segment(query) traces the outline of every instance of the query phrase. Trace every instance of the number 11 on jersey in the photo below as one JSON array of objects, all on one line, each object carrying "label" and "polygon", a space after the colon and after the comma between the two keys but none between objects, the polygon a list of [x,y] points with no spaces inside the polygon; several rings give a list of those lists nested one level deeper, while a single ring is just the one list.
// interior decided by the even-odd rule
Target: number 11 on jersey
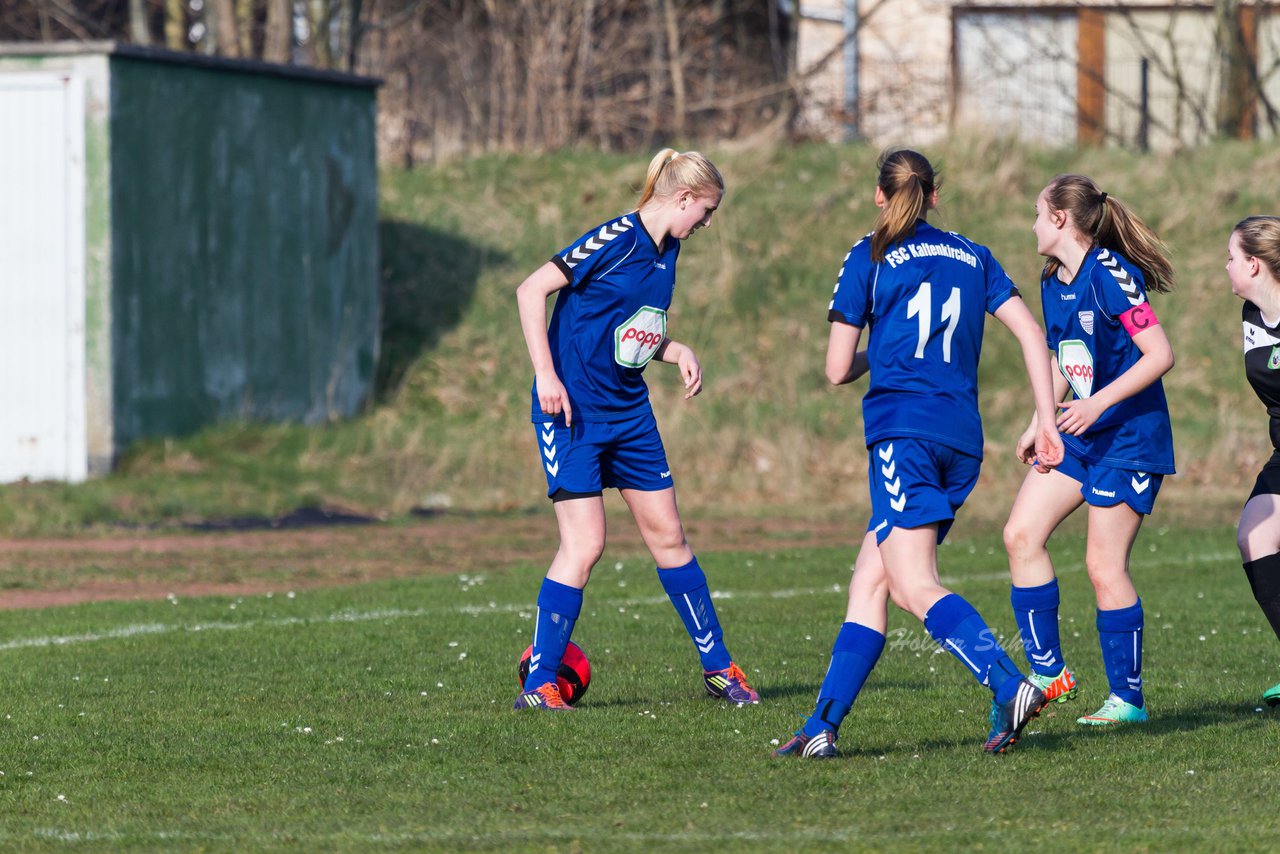
[{"label": "number 11 on jersey", "polygon": [[[925,347],[931,335],[932,329],[932,287],[930,282],[922,281],[916,293],[907,303],[907,318],[916,317],[918,320],[918,342],[913,356],[917,359],[923,359]],[[961,307],[959,287],[952,287],[950,294],[941,307],[940,321],[943,326],[943,358],[946,363],[951,363],[951,344],[956,322],[959,317]]]}]

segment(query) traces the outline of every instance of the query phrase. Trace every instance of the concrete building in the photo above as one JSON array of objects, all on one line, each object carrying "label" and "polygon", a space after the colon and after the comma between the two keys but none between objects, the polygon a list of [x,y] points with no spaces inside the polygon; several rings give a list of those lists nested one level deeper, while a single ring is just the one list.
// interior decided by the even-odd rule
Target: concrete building
[{"label": "concrete building", "polygon": [[[796,3],[798,72],[808,81],[801,126],[815,135],[833,139],[859,136],[881,143],[927,143],[955,129],[971,128],[1049,145],[1109,144],[1166,149],[1197,144],[1221,135],[1219,128],[1225,121],[1232,135],[1246,138],[1275,136],[1267,104],[1280,106],[1280,15],[1269,14],[1266,6],[1245,4],[1237,10],[1243,62],[1235,65],[1232,79],[1223,80],[1223,50],[1213,3],[1130,0],[1122,5],[1098,2],[1044,2],[972,3],[949,0],[806,0]],[[1219,115],[1224,97],[1233,99],[1229,119]]]}]

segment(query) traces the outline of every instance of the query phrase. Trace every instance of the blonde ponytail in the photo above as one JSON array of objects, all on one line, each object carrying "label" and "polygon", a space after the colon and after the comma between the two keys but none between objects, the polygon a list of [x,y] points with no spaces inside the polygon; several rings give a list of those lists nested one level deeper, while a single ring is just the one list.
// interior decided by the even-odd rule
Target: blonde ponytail
[{"label": "blonde ponytail", "polygon": [[669,147],[658,152],[651,160],[648,167],[644,187],[636,207],[640,208],[654,198],[666,198],[684,188],[699,194],[724,191],[724,181],[721,174],[708,158],[695,150],[681,153]]}]

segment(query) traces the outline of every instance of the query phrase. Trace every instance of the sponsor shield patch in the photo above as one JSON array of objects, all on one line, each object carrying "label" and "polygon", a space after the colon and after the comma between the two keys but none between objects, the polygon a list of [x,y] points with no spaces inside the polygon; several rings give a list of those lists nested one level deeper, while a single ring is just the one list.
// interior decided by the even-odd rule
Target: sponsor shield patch
[{"label": "sponsor shield patch", "polygon": [[1077,397],[1083,399],[1091,395],[1094,376],[1094,365],[1091,353],[1085,342],[1075,339],[1061,341],[1058,347],[1058,359],[1059,369],[1070,384]]},{"label": "sponsor shield patch", "polygon": [[625,367],[642,368],[652,358],[665,337],[666,321],[666,312],[660,309],[648,306],[644,306],[614,330],[614,356],[617,363]]}]

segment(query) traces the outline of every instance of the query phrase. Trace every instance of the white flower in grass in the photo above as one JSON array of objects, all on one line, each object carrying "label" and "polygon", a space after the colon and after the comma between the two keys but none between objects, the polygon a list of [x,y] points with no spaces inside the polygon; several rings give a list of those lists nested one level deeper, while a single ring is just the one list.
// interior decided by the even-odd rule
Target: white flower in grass
[{"label": "white flower in grass", "polygon": [[444,686],[443,682],[437,682],[436,687],[439,688],[444,688]]},{"label": "white flower in grass", "polygon": [[458,646],[460,644],[456,641],[451,641],[447,643],[450,648],[454,648]]},{"label": "white flower in grass", "polygon": [[287,595],[287,598],[292,599],[296,598],[296,593],[293,591],[288,591],[286,595]]},{"label": "white flower in grass", "polygon": [[620,561],[615,563],[614,570],[619,572],[623,570],[624,564]]},{"label": "white flower in grass", "polygon": [[438,745],[440,741],[436,738],[432,738],[430,743],[433,745]]},{"label": "white flower in grass", "polygon": [[770,745],[775,746],[779,745],[780,744],[779,739],[775,738],[770,740]]},{"label": "white flower in grass", "polygon": [[458,659],[461,660],[459,661],[464,660],[468,657],[468,653],[464,651],[459,654]]},{"label": "white flower in grass", "polygon": [[60,802],[66,802],[67,800],[65,794],[57,794],[56,800]]}]

